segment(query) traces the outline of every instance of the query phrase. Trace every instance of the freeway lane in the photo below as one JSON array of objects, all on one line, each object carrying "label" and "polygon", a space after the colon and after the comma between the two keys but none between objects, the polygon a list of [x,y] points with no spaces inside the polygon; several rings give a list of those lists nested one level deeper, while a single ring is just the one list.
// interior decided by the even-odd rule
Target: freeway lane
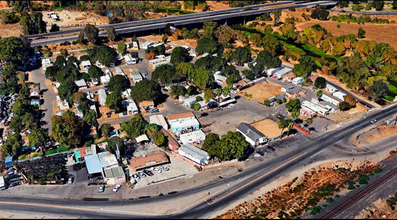
[{"label": "freeway lane", "polygon": [[[179,19],[172,23],[176,26],[180,26],[197,23],[202,23],[208,21],[221,20],[236,17],[242,17],[246,16],[259,15],[267,12],[271,12],[277,9],[283,10],[288,9],[293,7],[298,8],[313,7],[318,4],[323,5],[334,5],[337,3],[330,1],[318,1],[320,2],[298,4],[294,6],[287,6],[268,9],[256,10],[247,11],[230,13],[224,14],[214,15],[201,18],[197,18]],[[170,22],[168,21],[166,22],[162,21],[160,22],[152,23],[130,27],[127,27],[116,29],[116,33],[122,34],[143,31],[154,30],[163,28]],[[67,37],[63,37],[52,39],[47,39],[35,41],[31,41],[31,46],[37,46],[56,43],[66,41],[71,41],[77,39],[77,36],[69,36]],[[106,31],[102,31],[98,36],[106,36]]]},{"label": "freeway lane", "polygon": [[[213,11],[182,15],[165,17],[166,18],[159,18],[126,22],[114,24],[96,26],[100,29],[104,29],[110,27],[114,27],[115,29],[128,27],[129,26],[140,26],[144,25],[157,23],[161,22],[170,22],[177,21],[183,19],[189,19],[193,18],[195,19],[203,17],[213,16],[215,15],[226,14],[234,12],[240,12],[249,9],[258,9],[261,7],[267,7],[280,5],[285,4],[293,3],[298,4],[303,1],[284,1],[282,2],[270,3],[233,8],[221,10]],[[57,35],[77,33],[81,31],[81,30],[85,28],[72,28],[74,29],[63,30],[56,32],[40,34],[32,35],[28,36],[29,39],[33,39],[41,37],[57,36]]]},{"label": "freeway lane", "polygon": [[[170,200],[200,192],[205,193],[211,188],[224,184],[237,182],[218,195],[208,198],[209,203],[203,201],[185,211],[171,215],[161,217],[194,218],[201,217],[212,211],[219,210],[223,208],[232,202],[247,195],[253,191],[261,188],[263,185],[272,181],[276,178],[286,174],[303,165],[310,158],[320,153],[325,149],[332,146],[335,143],[370,125],[370,119],[385,120],[397,112],[395,105],[389,107],[369,114],[365,120],[351,123],[340,129],[301,144],[307,149],[306,153],[297,158],[297,153],[289,153],[269,162],[261,164],[253,168],[231,177],[215,182],[181,192],[174,195],[168,195],[164,197],[155,197],[150,199],[126,201],[94,202],[89,202],[49,199],[28,199],[30,201],[39,204],[55,204],[68,205],[72,204],[82,206],[86,206],[93,205],[106,207],[113,206],[120,206],[128,204],[148,204],[161,201],[166,202]],[[56,212],[57,214],[66,213],[70,214],[67,207],[63,209],[59,210],[61,208],[41,207],[37,209],[31,208],[33,210],[44,212]],[[0,202],[0,209],[5,209],[17,211],[21,209],[20,205],[11,206]],[[0,194],[2,201],[23,201],[27,199],[5,196]],[[102,213],[86,210],[83,214],[93,217],[101,216]],[[122,216],[137,217],[137,215],[125,213]],[[156,216],[150,216],[151,219]],[[250,182],[250,185],[245,184]],[[286,163],[285,161],[291,161]]]}]

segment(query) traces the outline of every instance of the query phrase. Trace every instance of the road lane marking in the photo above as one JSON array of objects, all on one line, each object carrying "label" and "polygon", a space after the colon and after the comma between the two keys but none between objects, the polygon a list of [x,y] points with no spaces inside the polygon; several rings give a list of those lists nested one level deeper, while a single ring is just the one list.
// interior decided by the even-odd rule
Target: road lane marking
[{"label": "road lane marking", "polygon": [[364,152],[353,152],[341,149],[335,146],[332,147],[339,151],[350,154],[355,154],[357,155],[370,153],[375,152],[375,151],[388,146],[394,144],[396,144],[397,142],[397,141],[394,141],[387,144],[383,145],[382,145],[374,149]]},{"label": "road lane marking", "polygon": [[28,203],[14,202],[10,202],[0,201],[0,204],[18,205],[27,206],[45,207],[53,208],[68,209],[75,210],[79,210],[95,212],[99,211],[99,209],[82,208],[76,207],[65,206],[55,205],[50,205],[34,203]]},{"label": "road lane marking", "polygon": [[298,156],[291,159],[275,168],[264,174],[259,177],[258,177],[251,181],[238,188],[227,194],[212,201],[211,204],[212,205],[218,202],[228,196],[235,193],[236,192],[248,186],[262,178],[270,174],[284,166],[301,157],[306,154],[308,153],[306,152],[304,152]]}]

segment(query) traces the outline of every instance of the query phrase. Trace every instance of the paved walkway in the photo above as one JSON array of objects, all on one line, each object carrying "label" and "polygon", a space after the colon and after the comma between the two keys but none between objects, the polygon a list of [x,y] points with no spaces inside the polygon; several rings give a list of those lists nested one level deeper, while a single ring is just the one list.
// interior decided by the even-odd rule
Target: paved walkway
[{"label": "paved walkway", "polygon": [[51,124],[51,118],[54,114],[54,103],[56,99],[56,95],[51,88],[48,88],[45,82],[46,80],[45,76],[42,71],[42,69],[37,69],[32,71],[31,72],[29,78],[32,82],[41,84],[40,85],[41,90],[43,93],[43,98],[44,102],[41,108],[43,110],[44,116],[42,119],[43,123],[43,128],[48,129],[49,133],[53,132],[52,131]]}]

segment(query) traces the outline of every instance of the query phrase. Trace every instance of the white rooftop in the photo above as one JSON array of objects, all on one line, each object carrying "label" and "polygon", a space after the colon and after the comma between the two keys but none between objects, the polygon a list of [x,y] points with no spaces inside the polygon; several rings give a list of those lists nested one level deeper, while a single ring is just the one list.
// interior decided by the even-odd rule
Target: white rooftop
[{"label": "white rooftop", "polygon": [[150,116],[149,120],[151,124],[156,124],[162,127],[166,130],[168,130],[168,125],[163,115],[161,114],[157,114],[159,115],[154,115]]},{"label": "white rooftop", "polygon": [[103,106],[107,105],[106,104],[106,99],[107,95],[105,90],[103,89],[99,89],[98,91],[99,99],[99,101],[98,99],[100,105]]},{"label": "white rooftop", "polygon": [[191,143],[204,141],[206,136],[204,132],[202,130],[198,130],[196,131],[195,131],[183,134],[180,135],[179,138],[184,145]]}]

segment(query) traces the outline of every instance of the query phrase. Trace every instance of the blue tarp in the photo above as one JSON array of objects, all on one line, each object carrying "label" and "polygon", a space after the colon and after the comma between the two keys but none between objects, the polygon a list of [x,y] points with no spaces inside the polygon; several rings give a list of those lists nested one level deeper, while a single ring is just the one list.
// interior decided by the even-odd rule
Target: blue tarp
[{"label": "blue tarp", "polygon": [[8,166],[12,166],[13,164],[12,157],[7,157],[5,160],[5,165]]}]

